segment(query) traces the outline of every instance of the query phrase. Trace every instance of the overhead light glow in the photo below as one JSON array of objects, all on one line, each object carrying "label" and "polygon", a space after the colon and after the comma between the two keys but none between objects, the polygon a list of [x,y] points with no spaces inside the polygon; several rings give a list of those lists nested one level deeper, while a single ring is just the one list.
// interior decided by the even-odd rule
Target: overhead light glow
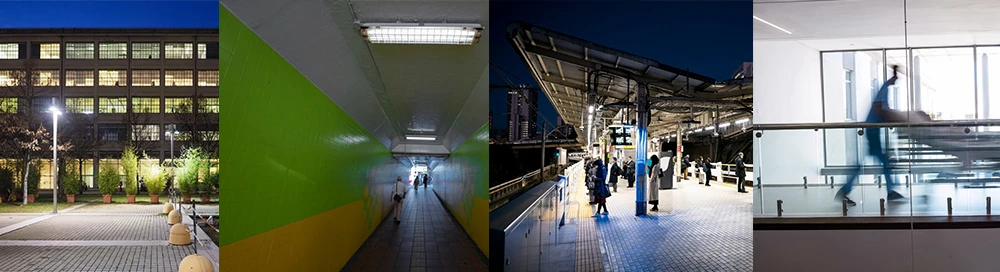
[{"label": "overhead light glow", "polygon": [[406,138],[408,140],[428,141],[432,141],[436,140],[436,136],[418,135],[407,135]]},{"label": "overhead light glow", "polygon": [[743,119],[742,119],[735,122],[737,124],[741,124],[751,121],[747,118]]},{"label": "overhead light glow", "polygon": [[481,34],[483,27],[478,24],[428,24],[406,23],[370,23],[366,24],[362,24],[361,35],[369,42],[375,44],[431,44],[454,45],[469,45],[477,43]]},{"label": "overhead light glow", "polygon": [[590,105],[589,108],[589,112],[592,113],[594,112],[594,108],[593,105]]},{"label": "overhead light glow", "polygon": [[699,132],[701,132],[704,130],[701,128],[699,128],[695,130],[693,131],[697,133]]},{"label": "overhead light glow", "polygon": [[788,34],[792,34],[791,32],[780,27],[767,21],[760,18],[756,16],[753,16],[754,19],[773,27],[784,32]]},{"label": "overhead light glow", "polygon": [[714,130],[714,127],[712,126],[708,126],[710,127],[705,127],[706,132],[707,131],[711,131]]},{"label": "overhead light glow", "polygon": [[53,113],[57,115],[61,115],[61,112],[58,110],[59,109],[53,106],[50,106],[49,111],[51,113]]},{"label": "overhead light glow", "polygon": [[721,124],[720,124],[719,128],[721,129],[730,126],[731,123],[727,123],[729,122]]}]

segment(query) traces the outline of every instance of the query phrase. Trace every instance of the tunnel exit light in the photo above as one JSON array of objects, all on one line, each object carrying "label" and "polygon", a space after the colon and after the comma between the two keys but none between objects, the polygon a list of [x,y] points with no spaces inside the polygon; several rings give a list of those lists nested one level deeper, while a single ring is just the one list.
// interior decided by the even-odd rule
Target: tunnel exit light
[{"label": "tunnel exit light", "polygon": [[436,140],[436,136],[413,135],[407,135],[406,138],[408,140],[430,141],[432,141]]},{"label": "tunnel exit light", "polygon": [[373,44],[427,44],[450,45],[470,45],[478,42],[483,28],[480,24],[429,24],[407,23],[371,23],[362,25],[361,33],[365,40]]}]

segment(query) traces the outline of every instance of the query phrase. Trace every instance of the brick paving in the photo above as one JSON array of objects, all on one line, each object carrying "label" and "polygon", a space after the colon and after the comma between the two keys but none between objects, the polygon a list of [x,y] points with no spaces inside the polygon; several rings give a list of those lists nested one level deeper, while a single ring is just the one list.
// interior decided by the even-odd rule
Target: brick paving
[{"label": "brick paving", "polygon": [[635,217],[635,190],[619,188],[619,192],[608,199],[609,215],[597,217],[596,223],[602,247],[605,251],[605,271],[753,271],[752,230],[752,195],[735,192],[735,187],[718,184],[708,187],[698,184],[694,180],[675,183],[675,190],[659,190],[659,212],[649,212],[647,216]]},{"label": "brick paving", "polygon": [[23,221],[40,216],[38,215],[14,215],[0,214],[0,228],[3,228]]},{"label": "brick paving", "polygon": [[185,246],[83,246],[61,247],[9,246],[0,246],[0,271],[177,271],[180,260],[184,257],[193,253],[193,248]]},{"label": "brick paving", "polygon": [[0,236],[0,240],[166,240],[169,236],[169,227],[166,216],[157,215],[78,215],[65,214],[48,219],[11,232]]},{"label": "brick paving", "polygon": [[395,224],[393,220],[394,214],[388,215],[352,257],[344,267],[343,271],[487,271],[487,260],[461,226],[448,212],[432,191],[424,190],[415,192],[411,189],[405,199],[400,224]]}]

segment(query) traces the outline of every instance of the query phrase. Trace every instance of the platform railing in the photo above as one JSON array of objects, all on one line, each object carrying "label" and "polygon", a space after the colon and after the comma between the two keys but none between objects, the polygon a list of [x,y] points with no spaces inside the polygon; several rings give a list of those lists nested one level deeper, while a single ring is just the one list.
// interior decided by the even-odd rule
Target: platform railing
[{"label": "platform railing", "polygon": [[[544,167],[544,174],[541,170],[536,170],[501,184],[491,187],[489,191],[490,203],[490,209],[491,211],[507,203],[508,198],[528,188],[530,188],[546,180],[553,180],[559,169],[559,165],[554,164]],[[541,178],[538,174],[542,173]]]},{"label": "platform railing", "polygon": [[[1000,194],[1000,119],[959,120],[879,123],[832,123],[756,124],[752,126],[754,130],[754,165],[753,172],[755,217],[851,217],[984,216],[992,214],[991,196]],[[846,201],[838,193],[849,182],[854,183]],[[887,168],[878,157],[870,154],[882,153],[888,158]],[[882,152],[871,152],[870,148],[882,148]],[[873,145],[872,136],[877,136],[878,143]],[[890,195],[890,186],[892,191],[902,196]]]}]

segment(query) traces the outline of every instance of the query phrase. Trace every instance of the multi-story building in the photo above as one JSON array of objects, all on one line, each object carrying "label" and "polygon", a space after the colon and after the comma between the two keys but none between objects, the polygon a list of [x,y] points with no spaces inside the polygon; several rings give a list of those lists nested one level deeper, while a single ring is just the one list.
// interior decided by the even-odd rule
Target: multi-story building
[{"label": "multi-story building", "polygon": [[522,140],[527,140],[535,136],[537,128],[537,116],[538,92],[527,86],[520,86],[520,88],[508,90],[509,107],[508,124],[508,133],[509,141],[514,142]]},{"label": "multi-story building", "polygon": [[[94,188],[94,175],[101,163],[118,164],[118,159],[127,141],[139,146],[148,157],[140,162],[140,168],[171,159],[171,137],[174,141],[174,156],[179,156],[182,147],[191,142],[214,142],[217,151],[219,99],[219,62],[218,29],[0,29],[0,107],[0,115],[27,111],[42,112],[52,106],[67,112],[59,122],[59,133],[63,133],[64,127],[82,126],[82,131],[94,140],[94,146],[77,155],[85,184]],[[29,102],[14,90],[27,84],[17,82],[18,75],[31,75],[30,83],[36,93]],[[52,188],[51,155],[43,162],[41,189]],[[44,126],[51,129],[51,117]],[[175,133],[167,134],[172,126]]]}]

